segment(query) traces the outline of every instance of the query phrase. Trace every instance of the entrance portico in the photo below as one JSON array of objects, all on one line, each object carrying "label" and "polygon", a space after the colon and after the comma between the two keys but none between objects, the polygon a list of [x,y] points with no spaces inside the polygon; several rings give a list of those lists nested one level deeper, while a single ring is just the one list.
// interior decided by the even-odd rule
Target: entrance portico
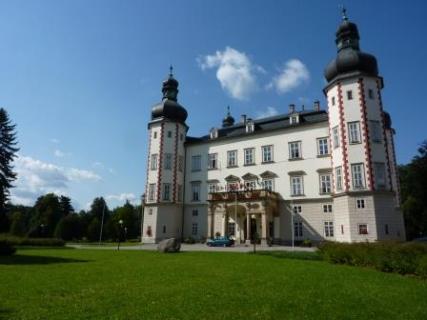
[{"label": "entrance portico", "polygon": [[278,205],[279,197],[277,193],[267,190],[254,190],[250,191],[235,191],[210,193],[208,196],[208,237],[212,238],[217,235],[223,235],[235,238],[236,242],[241,243],[248,243],[260,239],[262,244],[266,244],[268,239],[273,238],[273,225],[274,217],[278,215]]}]

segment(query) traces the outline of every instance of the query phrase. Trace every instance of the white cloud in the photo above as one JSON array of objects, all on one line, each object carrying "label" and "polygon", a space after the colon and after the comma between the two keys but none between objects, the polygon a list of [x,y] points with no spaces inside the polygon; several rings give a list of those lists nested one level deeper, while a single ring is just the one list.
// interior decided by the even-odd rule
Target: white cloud
[{"label": "white cloud", "polygon": [[300,60],[296,59],[288,60],[282,69],[281,69],[279,74],[273,78],[271,82],[267,86],[267,88],[275,88],[278,93],[281,94],[288,92],[303,84],[308,82],[310,78],[310,74],[307,68]]},{"label": "white cloud", "polygon": [[127,200],[132,203],[137,203],[138,199],[136,195],[133,193],[120,193],[122,194],[112,195],[107,195],[106,198],[108,200],[118,201],[123,202]]},{"label": "white cloud", "polygon": [[52,138],[50,140],[51,143],[57,144],[61,141],[58,140],[60,139]]},{"label": "white cloud", "polygon": [[279,111],[274,107],[267,107],[266,110],[261,111],[257,112],[256,117],[256,119],[264,118],[274,116],[279,114]]},{"label": "white cloud", "polygon": [[216,51],[216,53],[211,55],[207,55],[198,59],[198,62],[202,70],[208,69],[217,68],[216,76],[224,90],[230,94],[233,98],[241,100],[247,100],[248,98],[258,87],[256,74],[265,72],[262,67],[254,65],[246,54],[230,47],[226,47],[224,51]]},{"label": "white cloud", "polygon": [[54,150],[54,154],[56,157],[60,157],[60,158],[65,156],[66,154],[60,150],[59,149],[55,149],[57,150]]},{"label": "white cloud", "polygon": [[15,162],[15,170],[18,174],[18,178],[16,182],[16,188],[11,189],[11,199],[13,203],[32,204],[38,196],[50,192],[60,194],[64,194],[64,190],[67,190],[70,182],[95,181],[101,180],[100,176],[90,171],[73,168],[67,168],[48,163],[26,156],[19,155]]}]

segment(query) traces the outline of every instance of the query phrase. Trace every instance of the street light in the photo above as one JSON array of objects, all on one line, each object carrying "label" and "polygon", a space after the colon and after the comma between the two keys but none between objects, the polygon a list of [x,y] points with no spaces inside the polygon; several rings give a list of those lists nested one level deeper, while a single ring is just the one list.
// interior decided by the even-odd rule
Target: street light
[{"label": "street light", "polygon": [[119,223],[120,227],[119,230],[118,241],[118,245],[117,250],[120,250],[120,245],[122,232],[123,226],[123,221],[121,218],[118,223]]}]

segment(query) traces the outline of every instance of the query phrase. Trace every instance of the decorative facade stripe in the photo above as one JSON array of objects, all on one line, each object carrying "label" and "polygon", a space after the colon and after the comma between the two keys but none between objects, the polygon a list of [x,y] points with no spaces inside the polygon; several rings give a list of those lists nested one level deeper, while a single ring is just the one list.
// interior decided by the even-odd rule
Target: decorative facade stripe
[{"label": "decorative facade stripe", "polygon": [[367,112],[365,96],[365,90],[364,85],[363,78],[358,78],[358,85],[359,101],[361,117],[361,129],[363,133],[363,137],[365,157],[366,169],[368,184],[368,190],[374,190],[375,188],[373,181],[374,181],[374,177],[372,167],[372,153],[370,139],[368,123],[367,116]]},{"label": "decorative facade stripe", "polygon": [[348,191],[350,187],[349,165],[348,158],[348,153],[347,140],[345,128],[344,113],[343,99],[342,88],[341,83],[338,83],[338,101],[339,115],[340,129],[341,143],[343,162],[344,180],[345,190],[343,191]]},{"label": "decorative facade stripe", "polygon": [[[386,157],[387,162],[386,166],[388,175],[388,180],[390,187],[391,190],[392,188],[392,181],[391,168],[391,164],[388,146],[387,145],[387,139],[385,125],[385,119],[382,102],[380,80],[377,79],[376,83],[377,85],[377,93],[379,104],[381,115],[382,132],[384,140],[384,146]],[[393,143],[393,140],[391,136],[391,143]],[[393,154],[394,152],[394,146],[393,148]],[[397,184],[399,183],[397,180]]]},{"label": "decorative facade stripe", "polygon": [[175,131],[175,136],[174,155],[174,159],[173,186],[173,200],[174,204],[176,202],[177,182],[177,173],[178,153],[178,144],[179,128],[178,124],[176,124]]},{"label": "decorative facade stripe", "polygon": [[[332,154],[333,147],[332,144],[332,135],[331,120],[330,116],[331,112],[331,109],[333,106],[329,104],[329,99],[327,97],[328,112],[328,130],[329,134],[328,141],[329,152],[331,156],[330,157],[331,166],[332,170],[332,176],[331,174],[332,179],[331,184],[332,182],[331,191],[333,195],[335,192],[335,172],[333,159]],[[325,96],[328,97],[327,95]]]},{"label": "decorative facade stripe", "polygon": [[147,158],[146,175],[146,181],[145,190],[145,194],[148,195],[149,174],[150,163],[151,151],[152,131],[151,126],[148,132],[148,136],[149,140],[148,145]]},{"label": "decorative facade stripe", "polygon": [[164,127],[165,123],[164,122],[161,124],[161,128],[159,137],[160,141],[158,166],[158,170],[157,189],[157,202],[160,202],[161,196],[161,186],[162,178],[161,180],[162,174],[162,167],[163,157],[164,137]]}]

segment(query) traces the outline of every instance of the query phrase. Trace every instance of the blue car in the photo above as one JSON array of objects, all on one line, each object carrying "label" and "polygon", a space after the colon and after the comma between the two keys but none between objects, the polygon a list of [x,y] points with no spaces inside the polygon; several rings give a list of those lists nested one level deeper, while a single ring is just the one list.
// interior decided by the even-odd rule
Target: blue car
[{"label": "blue car", "polygon": [[228,247],[234,245],[234,240],[230,239],[226,237],[216,237],[213,239],[208,239],[207,242],[207,246],[217,246]]}]

